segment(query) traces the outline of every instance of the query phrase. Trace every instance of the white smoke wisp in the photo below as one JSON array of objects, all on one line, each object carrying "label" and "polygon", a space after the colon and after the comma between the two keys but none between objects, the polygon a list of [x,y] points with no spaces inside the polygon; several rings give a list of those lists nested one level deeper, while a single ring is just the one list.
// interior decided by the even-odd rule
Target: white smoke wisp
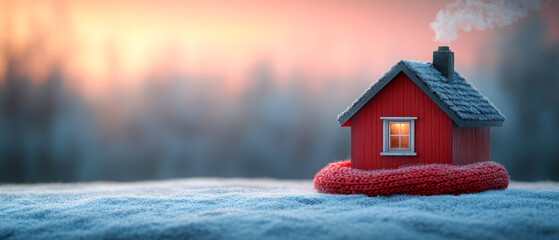
[{"label": "white smoke wisp", "polygon": [[439,11],[435,20],[430,23],[430,28],[435,31],[435,36],[434,40],[440,42],[449,44],[458,37],[458,30],[469,31],[475,29],[483,31],[488,29],[492,29],[497,26],[505,26],[515,22],[527,16],[530,11],[542,9],[542,0],[490,0],[486,1],[480,0],[457,0],[447,5],[445,9]]}]

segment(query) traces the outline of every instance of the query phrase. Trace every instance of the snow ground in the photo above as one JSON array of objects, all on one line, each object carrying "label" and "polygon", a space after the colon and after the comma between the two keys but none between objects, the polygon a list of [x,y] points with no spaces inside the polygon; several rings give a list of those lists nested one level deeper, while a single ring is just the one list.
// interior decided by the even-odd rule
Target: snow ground
[{"label": "snow ground", "polygon": [[525,183],[514,183],[506,190],[456,196],[415,196],[367,197],[363,195],[331,195],[314,193],[311,181],[288,181],[264,179],[186,179],[164,181],[121,183],[104,182],[64,184],[0,185],[0,239],[236,239],[559,239],[559,184],[550,182],[537,184]]}]

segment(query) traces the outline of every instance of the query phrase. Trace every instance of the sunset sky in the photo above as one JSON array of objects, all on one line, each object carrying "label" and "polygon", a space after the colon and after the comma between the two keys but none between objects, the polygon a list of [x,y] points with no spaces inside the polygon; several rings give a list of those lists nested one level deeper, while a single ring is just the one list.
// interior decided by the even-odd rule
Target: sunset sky
[{"label": "sunset sky", "polygon": [[[372,77],[371,82],[400,59],[430,61],[432,52],[440,43],[433,41],[434,35],[428,24],[435,19],[437,13],[451,1],[417,1],[313,0],[299,1],[289,0],[231,1],[221,0],[199,1],[148,1],[144,0],[96,1],[35,1],[1,1],[0,40],[3,46],[0,51],[8,53],[26,63],[19,71],[36,81],[41,81],[54,66],[73,79],[71,85],[93,96],[107,90],[110,81],[117,81],[123,88],[133,88],[145,75],[156,76],[184,74],[216,78],[233,93],[243,88],[247,71],[260,62],[270,64],[278,81],[287,81],[291,75],[302,74],[317,81],[330,76],[350,76],[357,73]],[[460,32],[459,38],[450,45],[456,55],[456,67],[467,73],[476,67],[481,46],[498,36],[499,29],[484,31]],[[548,25],[550,42],[559,39],[557,11],[559,4],[553,2],[546,5],[540,14]],[[2,57],[0,71],[5,70],[6,64]]]},{"label": "sunset sky", "polygon": [[[556,157],[559,146],[554,139],[559,133],[556,123],[559,115],[556,90],[559,82],[554,71],[559,63],[559,3],[555,1],[522,0],[409,1],[337,0],[29,0],[0,0],[0,181],[20,182],[161,179],[196,176],[310,178],[327,163],[350,157],[350,129],[338,127],[335,117],[401,59],[429,62],[438,46],[449,44],[435,41],[436,32],[430,26],[442,26],[445,32],[440,39],[449,40],[455,36],[452,26],[467,28],[463,20],[485,30],[458,31],[458,38],[450,42],[450,49],[455,52],[455,68],[507,117],[504,127],[491,129],[491,158],[506,165],[514,180],[559,179]],[[541,164],[527,165],[537,153]]]}]

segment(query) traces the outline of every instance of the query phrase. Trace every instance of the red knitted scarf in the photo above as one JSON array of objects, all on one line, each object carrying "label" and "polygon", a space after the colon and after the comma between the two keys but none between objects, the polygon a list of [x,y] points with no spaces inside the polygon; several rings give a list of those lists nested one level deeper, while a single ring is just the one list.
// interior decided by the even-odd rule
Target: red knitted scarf
[{"label": "red knitted scarf", "polygon": [[387,170],[361,170],[351,168],[351,161],[342,161],[330,164],[317,173],[314,180],[314,188],[321,193],[342,194],[364,194],[370,196],[398,194],[421,195],[426,195],[476,193],[491,190],[499,190],[507,188],[510,180],[508,174],[502,165],[492,162],[483,162],[461,166],[438,164],[419,165]]}]

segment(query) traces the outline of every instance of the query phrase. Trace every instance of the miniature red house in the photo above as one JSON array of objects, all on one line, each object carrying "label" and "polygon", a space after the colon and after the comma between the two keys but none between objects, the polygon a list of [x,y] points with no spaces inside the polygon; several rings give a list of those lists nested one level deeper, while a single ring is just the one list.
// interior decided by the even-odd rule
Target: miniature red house
[{"label": "miniature red house", "polygon": [[489,100],[483,96],[458,73],[454,69],[454,53],[444,46],[433,52],[433,63],[425,63],[403,60],[399,62],[376,82],[345,111],[338,116],[338,122],[343,127],[351,127],[351,164],[353,168],[368,170],[377,169],[391,169],[407,165],[439,163],[460,165],[490,160],[490,127],[501,126],[505,118]]}]

